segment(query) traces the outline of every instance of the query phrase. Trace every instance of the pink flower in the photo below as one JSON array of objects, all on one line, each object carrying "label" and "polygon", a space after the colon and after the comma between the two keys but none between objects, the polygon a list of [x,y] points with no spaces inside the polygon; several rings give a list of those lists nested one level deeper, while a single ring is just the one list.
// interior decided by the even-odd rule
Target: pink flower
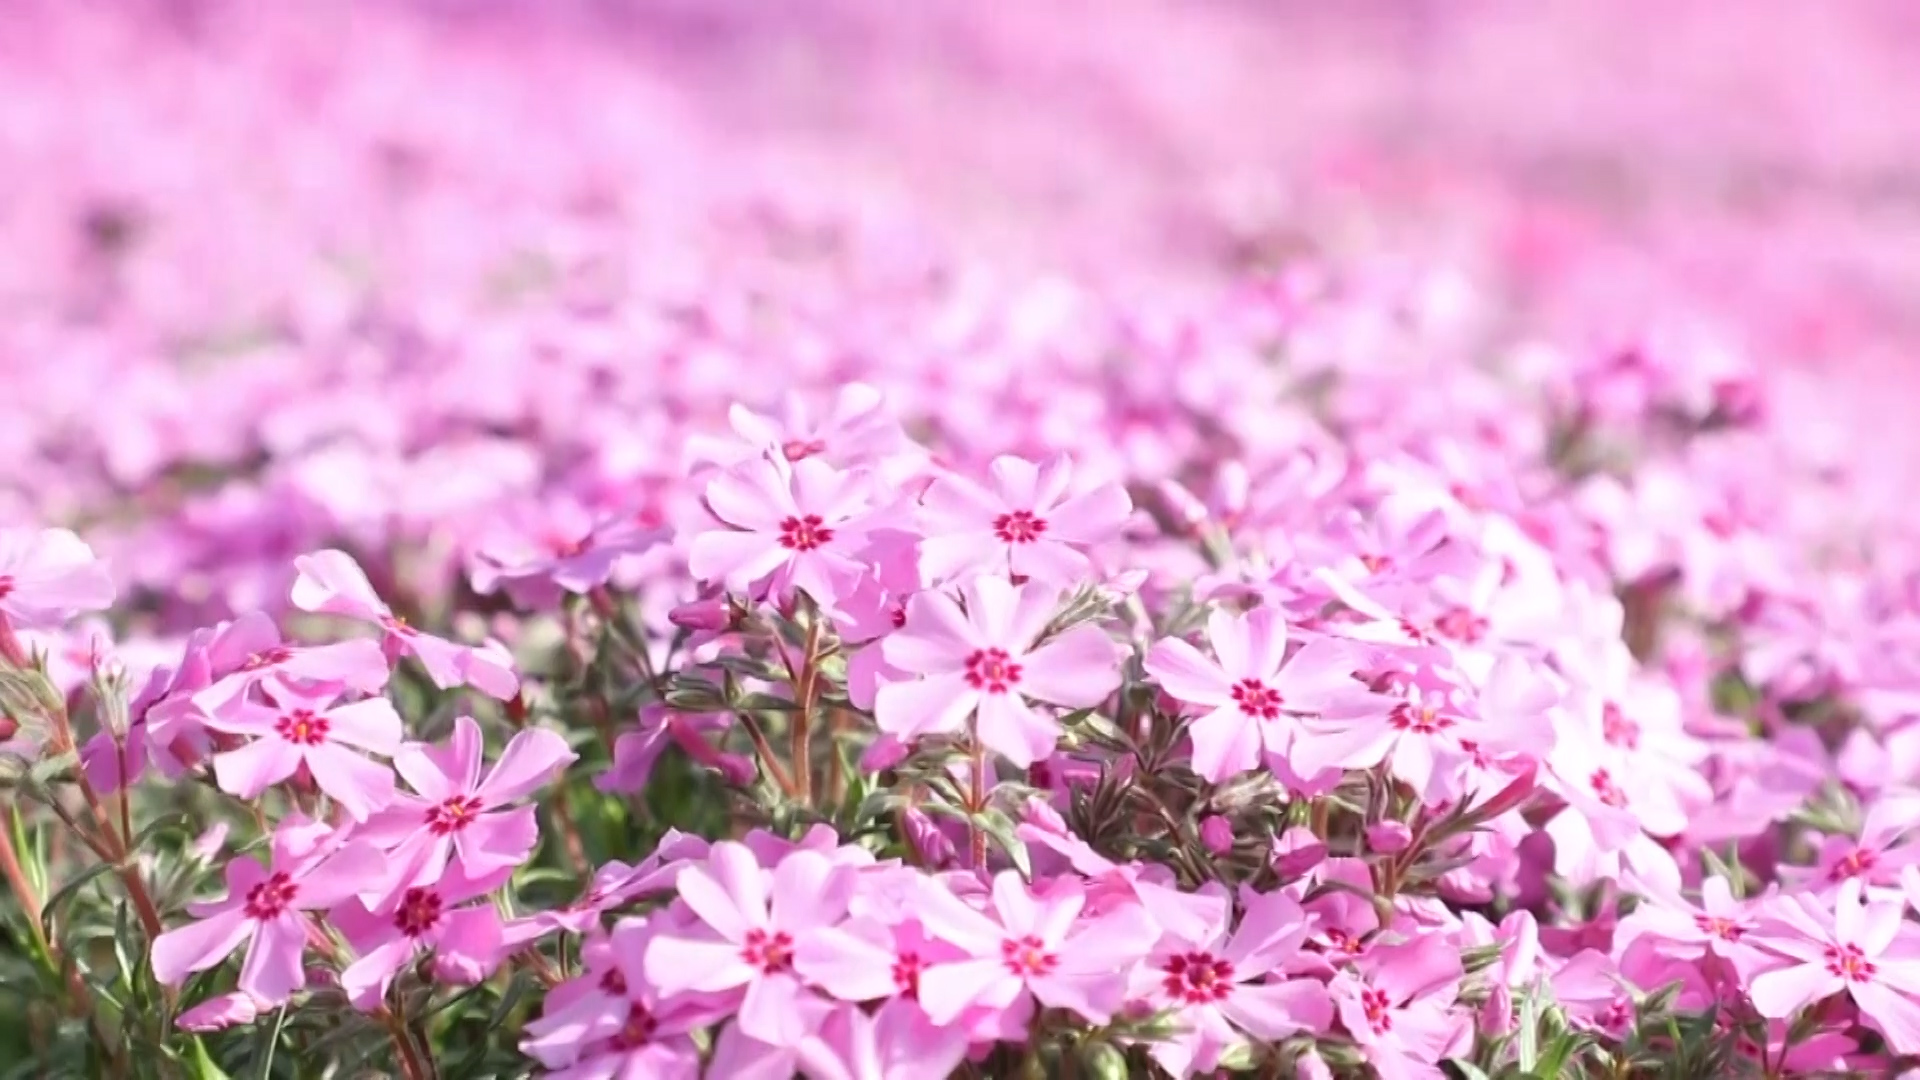
[{"label": "pink flower", "polygon": [[152,965],[155,976],[162,984],[179,986],[190,973],[210,969],[244,943],[247,947],[238,988],[263,1004],[278,1005],[306,984],[302,959],[311,926],[302,912],[333,907],[379,878],[383,862],[376,848],[359,841],[345,842],[319,825],[295,818],[284,821],[274,837],[270,867],[244,857],[229,862],[225,870],[226,892],[224,899],[191,904],[188,911],[200,921],[162,933],[152,944]]},{"label": "pink flower", "polygon": [[0,528],[0,622],[21,630],[51,630],[80,613],[106,610],[115,600],[116,588],[105,566],[96,559],[91,548],[74,533],[65,529]]},{"label": "pink flower", "polygon": [[789,395],[780,418],[762,415],[736,403],[729,409],[728,418],[736,440],[694,436],[687,441],[689,461],[732,466],[757,455],[776,455],[787,463],[817,458],[840,468],[876,464],[896,454],[915,449],[886,405],[882,394],[871,386],[855,383],[840,387],[827,414],[817,417],[806,399],[797,394]]},{"label": "pink flower", "polygon": [[1756,944],[1784,959],[1784,965],[1753,977],[1748,991],[1755,1009],[1767,1019],[1786,1019],[1809,1003],[1843,991],[1858,1005],[1863,1017],[1885,1036],[1897,1053],[1920,1053],[1920,960],[1913,959],[1912,942],[1902,940],[1904,904],[1896,901],[1863,902],[1861,880],[1852,876],[1841,883],[1830,910],[1812,894],[1781,896],[1768,910],[1769,919],[1754,936]]},{"label": "pink flower", "polygon": [[534,807],[507,808],[544,785],[577,757],[559,734],[533,727],[517,733],[483,777],[484,740],[477,722],[465,715],[456,718],[450,739],[443,747],[411,742],[393,754],[393,767],[417,794],[398,793],[355,834],[386,848],[394,870],[395,887],[432,884],[453,860],[464,875],[477,879],[525,861],[538,837]]},{"label": "pink flower", "polygon": [[1341,1021],[1382,1080],[1400,1080],[1442,1076],[1437,1063],[1459,1052],[1471,1036],[1471,1027],[1451,1009],[1463,971],[1457,949],[1438,934],[1429,934],[1401,944],[1377,946],[1358,958],[1352,968],[1337,975],[1329,986]]},{"label": "pink flower", "polygon": [[1615,939],[1623,945],[1644,937],[1652,939],[1659,954],[1678,960],[1695,961],[1710,954],[1730,964],[1743,984],[1765,966],[1767,957],[1752,944],[1752,936],[1761,924],[1753,905],[1735,898],[1725,877],[1709,876],[1701,882],[1698,906],[1677,895],[1641,884],[1642,901],[1619,923]]},{"label": "pink flower", "polygon": [[1293,732],[1301,714],[1385,710],[1352,676],[1356,661],[1348,648],[1328,638],[1311,641],[1287,659],[1287,625],[1274,609],[1262,607],[1238,616],[1217,608],[1209,617],[1207,635],[1217,660],[1210,659],[1186,641],[1169,637],[1155,644],[1145,663],[1146,670],[1172,698],[1210,711],[1189,725],[1194,770],[1209,781],[1219,782],[1257,766],[1265,753],[1285,755],[1294,742]]},{"label": "pink flower", "polygon": [[443,978],[464,984],[479,981],[496,966],[503,946],[499,913],[490,902],[464,907],[458,905],[493,891],[506,881],[513,869],[505,867],[480,877],[469,877],[455,869],[431,883],[394,890],[373,907],[355,898],[329,912],[329,919],[360,956],[340,974],[340,984],[354,1007],[368,1012],[381,1006],[394,975],[423,951],[432,951]]},{"label": "pink flower", "polygon": [[815,851],[800,850],[784,856],[769,874],[744,844],[728,841],[715,844],[703,865],[688,866],[677,879],[678,900],[692,912],[695,922],[684,930],[663,931],[648,947],[645,962],[647,979],[667,995],[690,991],[708,994],[740,992],[738,1016],[743,1032],[760,1041],[790,1047],[800,1034],[793,1026],[796,1002],[804,992],[792,966],[797,943],[843,918],[854,884],[853,872]]},{"label": "pink flower", "polygon": [[844,1005],[825,1019],[816,1038],[807,1039],[798,1049],[798,1065],[808,1080],[912,1080],[949,1076],[966,1057],[968,1039],[964,1031],[953,1026],[934,1026],[921,1011],[905,1000],[893,999],[871,1014],[856,1006]]},{"label": "pink flower", "polygon": [[556,987],[546,998],[542,1016],[527,1025],[520,1049],[552,1071],[551,1075],[579,1078],[646,1077],[662,1080],[698,1080],[701,1058],[690,1033],[723,1016],[724,1011],[694,999],[670,999],[645,978],[643,959],[657,929],[648,919],[630,918],[621,920],[608,935],[590,937],[581,950],[586,974]]},{"label": "pink flower", "polygon": [[1080,920],[1086,896],[1066,878],[1044,896],[1033,893],[1014,871],[1004,871],[993,879],[989,914],[978,911],[941,885],[927,880],[915,909],[930,934],[959,948],[967,958],[932,964],[920,974],[919,1002],[936,1025],[949,1025],[970,1008],[979,1007],[1003,1014],[1014,1024],[1024,1024],[1036,1001],[1044,1006],[1069,1010],[1094,1023],[1106,1023],[1125,999],[1129,969],[1151,948],[1157,929],[1141,907],[1129,904],[1097,919]]},{"label": "pink flower", "polygon": [[728,528],[702,532],[692,538],[688,553],[690,573],[699,581],[724,583],[728,589],[743,593],[763,584],[765,591],[781,599],[797,588],[828,610],[853,592],[865,571],[866,532],[874,525],[870,475],[862,471],[839,472],[815,457],[790,464],[763,457],[747,460],[715,477],[706,487],[705,502],[713,517]]},{"label": "pink flower", "polygon": [[519,682],[510,658],[496,642],[477,648],[425,634],[395,616],[389,606],[378,597],[361,568],[346,552],[325,550],[294,559],[299,575],[292,589],[292,603],[301,610],[342,616],[375,624],[384,630],[384,647],[390,655],[406,653],[418,659],[434,683],[443,689],[467,684],[499,700],[509,700],[518,692]]},{"label": "pink flower", "polygon": [[1308,934],[1306,915],[1297,902],[1282,893],[1249,894],[1239,927],[1230,931],[1225,904],[1201,938],[1191,939],[1169,933],[1161,939],[1135,977],[1136,989],[1158,1009],[1170,1010],[1184,1033],[1150,1048],[1156,1061],[1177,1077],[1212,1071],[1224,1051],[1253,1039],[1272,1043],[1302,1030],[1320,1031],[1331,1022],[1333,1010],[1324,986],[1315,979],[1270,980],[1263,979],[1296,953]]},{"label": "pink flower", "polygon": [[1059,738],[1058,724],[1029,705],[1027,698],[1072,709],[1098,706],[1119,684],[1120,646],[1091,624],[1076,626],[1042,642],[1037,640],[1058,608],[1059,594],[1054,587],[1037,582],[1016,587],[1002,578],[982,576],[960,586],[961,602],[939,592],[919,593],[909,599],[905,625],[880,643],[889,664],[921,678],[884,684],[876,693],[874,711],[880,731],[903,738],[957,731],[972,717],[981,742],[1022,768],[1051,754]]},{"label": "pink flower", "polygon": [[966,955],[952,945],[929,936],[917,920],[909,917],[886,921],[870,916],[856,916],[837,926],[824,926],[796,944],[794,967],[807,982],[846,1002],[867,1002],[896,996],[909,1001],[917,1001],[920,975],[932,962],[962,959]]},{"label": "pink flower", "polygon": [[306,693],[283,683],[265,686],[265,703],[237,699],[206,718],[205,725],[217,731],[253,737],[245,746],[213,755],[214,776],[222,789],[249,800],[304,769],[317,786],[358,822],[385,806],[394,791],[392,771],[353,751],[357,749],[390,756],[400,748],[402,721],[387,698],[372,698],[337,706],[338,691],[333,688]]},{"label": "pink flower", "polygon": [[176,1025],[183,1030],[198,1033],[217,1032],[234,1026],[252,1023],[262,1012],[274,1006],[256,999],[244,991],[237,991],[232,993],[217,995],[181,1013],[176,1020]]},{"label": "pink flower", "polygon": [[929,582],[942,583],[973,573],[1004,574],[1063,587],[1091,576],[1092,566],[1083,549],[1115,537],[1132,513],[1132,502],[1120,484],[1108,483],[1068,496],[1074,468],[1067,456],[1056,456],[1039,465],[1010,455],[996,458],[989,467],[993,485],[991,491],[958,474],[944,474],[933,482],[922,496],[920,515],[926,537],[921,546],[921,567]]},{"label": "pink flower", "polygon": [[521,607],[549,607],[558,605],[562,592],[583,595],[608,582],[619,559],[644,552],[666,537],[663,529],[646,527],[632,518],[597,515],[572,498],[560,497],[536,507],[524,507],[495,519],[471,546],[466,564],[475,591],[485,596],[503,590]]},{"label": "pink flower", "polygon": [[297,684],[333,684],[369,694],[385,689],[392,672],[377,643],[362,639],[317,646],[297,646],[286,642],[271,617],[259,612],[249,612],[230,622],[189,637],[180,665],[148,712],[153,739],[167,744],[201,724],[208,713],[246,695],[247,691],[270,678]]}]

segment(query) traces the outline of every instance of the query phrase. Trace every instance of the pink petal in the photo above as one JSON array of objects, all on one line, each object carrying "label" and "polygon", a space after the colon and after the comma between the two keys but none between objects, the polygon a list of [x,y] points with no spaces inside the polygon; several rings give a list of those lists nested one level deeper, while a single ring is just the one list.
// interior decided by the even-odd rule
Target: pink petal
[{"label": "pink petal", "polygon": [[1798,964],[1757,975],[1749,986],[1749,996],[1757,1012],[1770,1019],[1785,1019],[1810,1001],[1827,996],[1842,987],[1844,983],[1840,976],[1828,974],[1819,964]]},{"label": "pink petal", "polygon": [[954,673],[883,685],[875,692],[874,713],[879,730],[905,739],[959,730],[982,696],[968,684],[963,675]]},{"label": "pink petal", "polygon": [[446,746],[439,747],[416,743],[407,745],[394,755],[393,762],[396,769],[412,788],[430,802],[439,802],[456,795],[470,793],[477,786],[482,762],[484,741],[477,722],[470,716],[462,715],[455,719],[453,730]]},{"label": "pink petal", "polygon": [[855,919],[837,927],[820,927],[808,935],[797,939],[794,961],[796,971],[810,983],[845,1001],[861,1002],[891,997],[898,988],[891,969],[898,959],[891,930],[884,924],[872,919]]},{"label": "pink petal", "polygon": [[1007,507],[1002,500],[967,478],[954,474],[947,474],[936,479],[927,488],[921,499],[923,515],[929,519],[927,532],[930,539],[963,531],[970,532],[986,530]]},{"label": "pink petal", "polygon": [[1091,625],[1080,625],[1067,631],[1022,658],[1021,692],[1043,701],[1073,708],[1089,708],[1099,705],[1119,687],[1125,651],[1103,631]]},{"label": "pink petal", "polygon": [[1260,764],[1261,736],[1259,725],[1236,705],[1228,704],[1191,723],[1187,729],[1192,745],[1192,769],[1211,783],[1221,783]]},{"label": "pink petal", "polygon": [[1146,658],[1145,669],[1168,694],[1181,701],[1202,706],[1220,706],[1230,702],[1229,688],[1232,682],[1219,665],[1209,660],[1188,642],[1177,638],[1166,638],[1155,644]]},{"label": "pink petal", "polygon": [[332,908],[378,884],[388,868],[386,859],[381,851],[368,842],[353,841],[300,876],[295,902],[299,908],[312,910]]},{"label": "pink petal", "polygon": [[291,596],[294,606],[305,611],[326,613],[371,620],[390,613],[388,606],[380,599],[362,570],[350,555],[337,550],[324,550],[295,558],[294,565],[298,573]]},{"label": "pink petal", "polygon": [[1092,544],[1107,540],[1118,534],[1133,512],[1133,504],[1123,486],[1111,483],[1102,485],[1065,501],[1044,514],[1049,524],[1049,534],[1073,543]]},{"label": "pink petal", "polygon": [[498,806],[517,800],[548,783],[578,757],[559,734],[541,729],[528,729],[514,736],[476,793],[484,806]]},{"label": "pink petal", "polygon": [[305,974],[302,960],[307,938],[307,924],[301,916],[288,911],[277,917],[255,923],[256,929],[246,955],[237,986],[262,1002],[272,1005],[287,1001],[294,992],[305,985]]},{"label": "pink petal", "polygon": [[325,683],[339,683],[363,692],[377,692],[386,686],[391,673],[389,664],[378,643],[367,637],[294,650],[287,660],[275,666],[275,670],[289,677]]},{"label": "pink petal", "polygon": [[305,748],[302,756],[317,786],[356,821],[363,821],[390,801],[394,787],[394,778],[391,770],[341,746],[328,743]]},{"label": "pink petal", "polygon": [[482,815],[471,820],[453,838],[460,862],[467,874],[482,875],[519,864],[524,861],[538,840],[538,828],[534,806],[524,806],[505,813]]},{"label": "pink petal", "polygon": [[769,533],[710,531],[694,537],[688,552],[689,573],[698,581],[721,583],[733,591],[743,591],[787,563],[792,553],[778,543]]},{"label": "pink petal", "polygon": [[645,955],[646,979],[664,994],[677,994],[682,992],[717,993],[746,985],[758,976],[758,970],[742,961],[738,944],[726,941],[662,936],[651,940]]},{"label": "pink petal", "polygon": [[1064,543],[1044,538],[1036,541],[1012,544],[1007,547],[1009,572],[1032,580],[1033,585],[1057,589],[1078,583],[1092,575],[1092,562],[1087,556]]},{"label": "pink petal", "polygon": [[753,1038],[776,1045],[793,1046],[810,1034],[805,1028],[797,1006],[803,992],[802,987],[790,974],[763,975],[749,983],[737,1014],[738,1022],[742,1031]]},{"label": "pink petal", "polygon": [[763,533],[777,532],[781,520],[801,513],[794,501],[787,478],[766,458],[752,458],[710,480],[705,491],[706,502],[717,518],[737,528]]},{"label": "pink petal", "polygon": [[239,906],[235,906],[224,912],[161,934],[153,941],[151,962],[155,978],[164,985],[178,986],[192,973],[218,965],[252,934],[254,925]]},{"label": "pink petal", "polygon": [[[441,960],[450,960],[483,978],[498,965],[504,948],[502,923],[497,909],[490,902],[461,908],[445,916],[439,926],[435,949]],[[474,977],[465,977],[462,982],[476,981]]]},{"label": "pink petal", "polygon": [[1012,649],[1026,644],[1014,640],[1011,634],[1022,591],[1003,576],[984,575],[966,582],[960,590],[970,622],[976,628],[977,639],[983,644]]},{"label": "pink petal", "polygon": [[1238,985],[1218,1007],[1223,1014],[1241,1029],[1262,1040],[1277,1041],[1301,1030],[1322,1031],[1331,1023],[1333,1011],[1331,1000],[1324,985],[1315,980],[1300,979],[1283,982]]},{"label": "pink petal", "polygon": [[1023,769],[1051,754],[1057,745],[1060,733],[1059,725],[1027,705],[1018,695],[1010,693],[978,694],[977,732],[980,739],[986,746],[1005,757],[1015,767]]},{"label": "pink petal", "polygon": [[998,957],[932,965],[920,974],[918,998],[929,1018],[937,1025],[948,1026],[964,1011],[976,1002],[988,998],[1010,997],[1018,992],[1019,982],[1008,971]]},{"label": "pink petal", "polygon": [[1035,998],[1048,1007],[1068,1010],[1096,1024],[1107,1024],[1126,997],[1126,980],[1114,975],[1071,975],[1059,974],[1029,979],[1028,984]]},{"label": "pink petal", "polygon": [[[996,491],[1008,507],[1020,509],[1035,510],[1039,505],[1041,470],[1036,464],[1012,455],[1001,455],[989,464],[989,472]],[[1054,476],[1048,487],[1057,492],[1064,480],[1056,463],[1050,462]]]},{"label": "pink petal", "polygon": [[772,872],[771,924],[799,939],[819,927],[837,922],[845,916],[848,903],[856,882],[852,873],[819,852],[803,850],[785,856]]},{"label": "pink petal", "polygon": [[1352,769],[1372,768],[1386,758],[1400,734],[1383,717],[1379,719],[1361,718],[1338,728],[1306,728],[1297,733],[1287,753],[1288,761],[1304,776],[1329,768]]},{"label": "pink petal", "polygon": [[402,936],[386,942],[363,955],[340,974],[340,984],[350,1003],[357,1009],[368,1012],[378,1009],[383,1001],[393,976],[413,957],[416,949],[415,939]]},{"label": "pink petal", "polygon": [[750,930],[767,928],[769,899],[765,872],[750,850],[738,842],[726,841],[714,845],[704,865],[688,866],[677,878],[677,888],[684,903],[709,926],[728,940],[740,942]]},{"label": "pink petal", "polygon": [[295,772],[301,763],[302,755],[297,747],[276,735],[268,735],[237,749],[216,754],[212,760],[216,781],[220,789],[243,799],[255,799],[269,787],[285,780]]},{"label": "pink petal", "polygon": [[929,591],[915,594],[907,599],[905,606],[905,625],[882,639],[879,651],[890,665],[906,671],[927,674],[960,670],[968,653],[992,643],[982,640],[955,601],[941,593]]},{"label": "pink petal", "polygon": [[388,756],[399,749],[403,730],[402,720],[389,699],[378,696],[332,709],[326,713],[332,740]]},{"label": "pink petal", "polygon": [[463,680],[469,686],[499,701],[511,701],[519,691],[519,680],[511,654],[497,641],[490,639],[479,646],[465,648],[460,661]]},{"label": "pink petal", "polygon": [[1920,1003],[1889,988],[1872,983],[1852,984],[1850,993],[1871,1025],[1885,1037],[1890,1048],[1900,1055],[1920,1053]]},{"label": "pink petal", "polygon": [[1357,663],[1351,648],[1329,639],[1320,639],[1308,643],[1287,662],[1276,681],[1275,687],[1291,709],[1317,710],[1344,697],[1364,698],[1364,688],[1352,678]]}]

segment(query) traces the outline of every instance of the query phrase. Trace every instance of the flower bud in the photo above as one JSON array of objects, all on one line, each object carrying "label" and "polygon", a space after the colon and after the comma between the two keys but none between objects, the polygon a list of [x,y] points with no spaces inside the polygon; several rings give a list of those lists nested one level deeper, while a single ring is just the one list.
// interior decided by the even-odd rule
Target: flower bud
[{"label": "flower bud", "polygon": [[252,996],[244,992],[234,992],[209,999],[179,1015],[176,1021],[177,1026],[188,1032],[202,1033],[220,1031],[238,1025],[252,1023],[258,1016],[262,1007]]},{"label": "flower bud", "polygon": [[1412,831],[1406,824],[1396,821],[1382,821],[1367,827],[1365,833],[1367,844],[1370,850],[1385,854],[1391,854],[1405,851],[1412,843]]},{"label": "flower bud", "polygon": [[708,599],[691,601],[677,606],[669,611],[668,619],[673,625],[690,631],[720,633],[730,630],[734,624],[734,613],[724,598],[717,597]]},{"label": "flower bud", "polygon": [[1225,818],[1218,815],[1209,815],[1201,821],[1199,831],[1201,840],[1208,850],[1216,855],[1226,855],[1232,850],[1235,840],[1231,823]]},{"label": "flower bud", "polygon": [[896,736],[889,734],[882,734],[870,743],[860,759],[860,769],[867,773],[877,773],[891,768],[897,765],[907,757],[909,750],[907,744]]}]

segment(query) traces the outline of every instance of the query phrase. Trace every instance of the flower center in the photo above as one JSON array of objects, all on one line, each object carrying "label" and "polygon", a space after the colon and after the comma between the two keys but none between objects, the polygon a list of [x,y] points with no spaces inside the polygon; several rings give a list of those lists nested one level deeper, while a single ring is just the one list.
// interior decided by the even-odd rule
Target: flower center
[{"label": "flower center", "polygon": [[965,678],[972,687],[991,693],[1005,693],[1021,679],[1023,668],[1021,664],[1014,662],[1007,651],[999,648],[991,648],[974,652],[966,659]]},{"label": "flower center", "polygon": [[575,558],[591,551],[594,545],[594,539],[591,534],[583,537],[575,538],[555,533],[544,537],[542,545],[551,557],[559,559]]},{"label": "flower center", "polygon": [[1487,621],[1465,607],[1456,607],[1443,614],[1435,623],[1435,629],[1444,636],[1463,643],[1472,644],[1481,640],[1489,626]]},{"label": "flower center", "polygon": [[906,952],[898,955],[891,969],[891,975],[900,994],[910,1000],[917,1000],[919,977],[927,965],[917,953]]},{"label": "flower center", "polygon": [[619,1050],[631,1050],[645,1046],[650,1042],[657,1029],[657,1023],[645,1005],[635,1002],[630,1005],[626,1021],[612,1041],[614,1047]]},{"label": "flower center", "polygon": [[1614,781],[1607,769],[1603,768],[1595,771],[1590,777],[1589,785],[1593,793],[1601,803],[1612,808],[1623,809],[1629,804],[1626,794]]},{"label": "flower center", "polygon": [[395,912],[394,925],[408,936],[419,936],[433,929],[440,919],[444,905],[437,893],[427,889],[415,887],[407,889]]},{"label": "flower center", "polygon": [[1163,965],[1163,988],[1170,997],[1187,1004],[1207,1004],[1225,999],[1232,990],[1233,965],[1208,953],[1196,951],[1169,957]]},{"label": "flower center", "polygon": [[1383,1034],[1393,1029],[1393,1020],[1391,1002],[1387,994],[1383,991],[1369,987],[1361,993],[1360,1000],[1364,1015],[1369,1025],[1376,1034]]},{"label": "flower center", "polygon": [[1870,981],[1877,972],[1877,968],[1856,945],[1849,944],[1842,946],[1831,946],[1826,949],[1824,955],[1827,971],[1850,982],[1863,983]]},{"label": "flower center", "polygon": [[381,626],[389,632],[405,638],[418,637],[419,631],[409,625],[404,618],[389,614],[380,616],[378,621]]},{"label": "flower center", "polygon": [[1399,704],[1389,712],[1389,723],[1397,730],[1408,731],[1424,735],[1430,735],[1446,731],[1454,726],[1454,721],[1449,717],[1440,715],[1434,706],[1427,704]]},{"label": "flower center", "polygon": [[740,954],[743,960],[769,974],[790,969],[793,951],[793,940],[787,933],[779,931],[770,932],[756,929],[748,932],[743,941]]},{"label": "flower center", "polygon": [[623,974],[617,967],[607,971],[600,980],[599,986],[602,991],[610,996],[625,997],[629,991],[628,983]]},{"label": "flower center", "polygon": [[1018,510],[1000,515],[993,523],[994,534],[1005,543],[1030,543],[1039,539],[1048,530],[1048,523],[1030,511]]},{"label": "flower center", "polygon": [[267,879],[255,885],[248,891],[244,905],[245,914],[256,921],[274,918],[285,912],[296,896],[299,888],[285,873],[276,872]]},{"label": "flower center", "polygon": [[1602,731],[1604,740],[1610,745],[1627,750],[1637,750],[1641,735],[1641,728],[1637,723],[1627,718],[1618,706],[1610,702],[1603,705],[1602,716]]},{"label": "flower center", "polygon": [[826,444],[820,440],[807,440],[793,439],[784,443],[781,448],[783,456],[790,462],[797,462],[804,459],[825,452]]},{"label": "flower center", "polygon": [[314,746],[326,742],[330,729],[329,720],[306,709],[298,709],[282,715],[276,722],[275,729],[286,741],[299,745]]},{"label": "flower center", "polygon": [[1043,941],[1035,935],[1028,934],[1018,938],[1007,938],[1000,944],[1004,967],[1012,974],[1023,977],[1042,976],[1050,973],[1057,968],[1059,961],[1057,956],[1047,950]]},{"label": "flower center", "polygon": [[1363,554],[1358,556],[1359,561],[1369,574],[1376,576],[1393,567],[1393,562],[1389,557],[1371,554]]},{"label": "flower center", "polygon": [[15,585],[15,579],[10,575],[0,575],[0,600],[4,599],[14,591]]},{"label": "flower center", "polygon": [[1258,680],[1244,679],[1234,684],[1230,689],[1230,695],[1245,715],[1265,720],[1278,719],[1283,702],[1279,694]]},{"label": "flower center", "polygon": [[1878,863],[1878,854],[1873,848],[1857,847],[1833,865],[1828,874],[1829,880],[1836,882],[1863,875],[1873,870]]},{"label": "flower center", "polygon": [[834,531],[825,526],[823,518],[816,514],[809,514],[799,517],[787,517],[779,526],[779,543],[789,549],[802,552],[814,550],[833,540]]},{"label": "flower center", "polygon": [[456,795],[428,809],[426,819],[428,828],[436,835],[446,835],[460,831],[474,819],[480,808],[479,800],[471,796]]},{"label": "flower center", "polygon": [[1732,942],[1738,942],[1744,934],[1744,928],[1734,920],[1718,916],[1699,915],[1695,917],[1696,928],[1721,940]]},{"label": "flower center", "polygon": [[241,666],[239,670],[246,672],[256,671],[285,662],[292,657],[291,650],[284,647],[273,647],[250,655]]}]

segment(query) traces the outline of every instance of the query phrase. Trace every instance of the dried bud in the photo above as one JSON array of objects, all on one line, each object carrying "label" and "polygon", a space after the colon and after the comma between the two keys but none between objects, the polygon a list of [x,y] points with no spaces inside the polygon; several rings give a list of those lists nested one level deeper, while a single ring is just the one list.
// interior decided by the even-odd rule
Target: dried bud
[{"label": "dried bud", "polygon": [[129,726],[129,699],[131,684],[124,666],[112,657],[102,656],[96,652],[91,659],[89,687],[98,721],[117,741],[124,739]]},{"label": "dried bud", "polygon": [[44,741],[46,732],[59,726],[66,715],[65,699],[39,666],[15,667],[0,664],[0,714],[10,718],[18,727],[41,733],[33,740],[37,744]]}]

